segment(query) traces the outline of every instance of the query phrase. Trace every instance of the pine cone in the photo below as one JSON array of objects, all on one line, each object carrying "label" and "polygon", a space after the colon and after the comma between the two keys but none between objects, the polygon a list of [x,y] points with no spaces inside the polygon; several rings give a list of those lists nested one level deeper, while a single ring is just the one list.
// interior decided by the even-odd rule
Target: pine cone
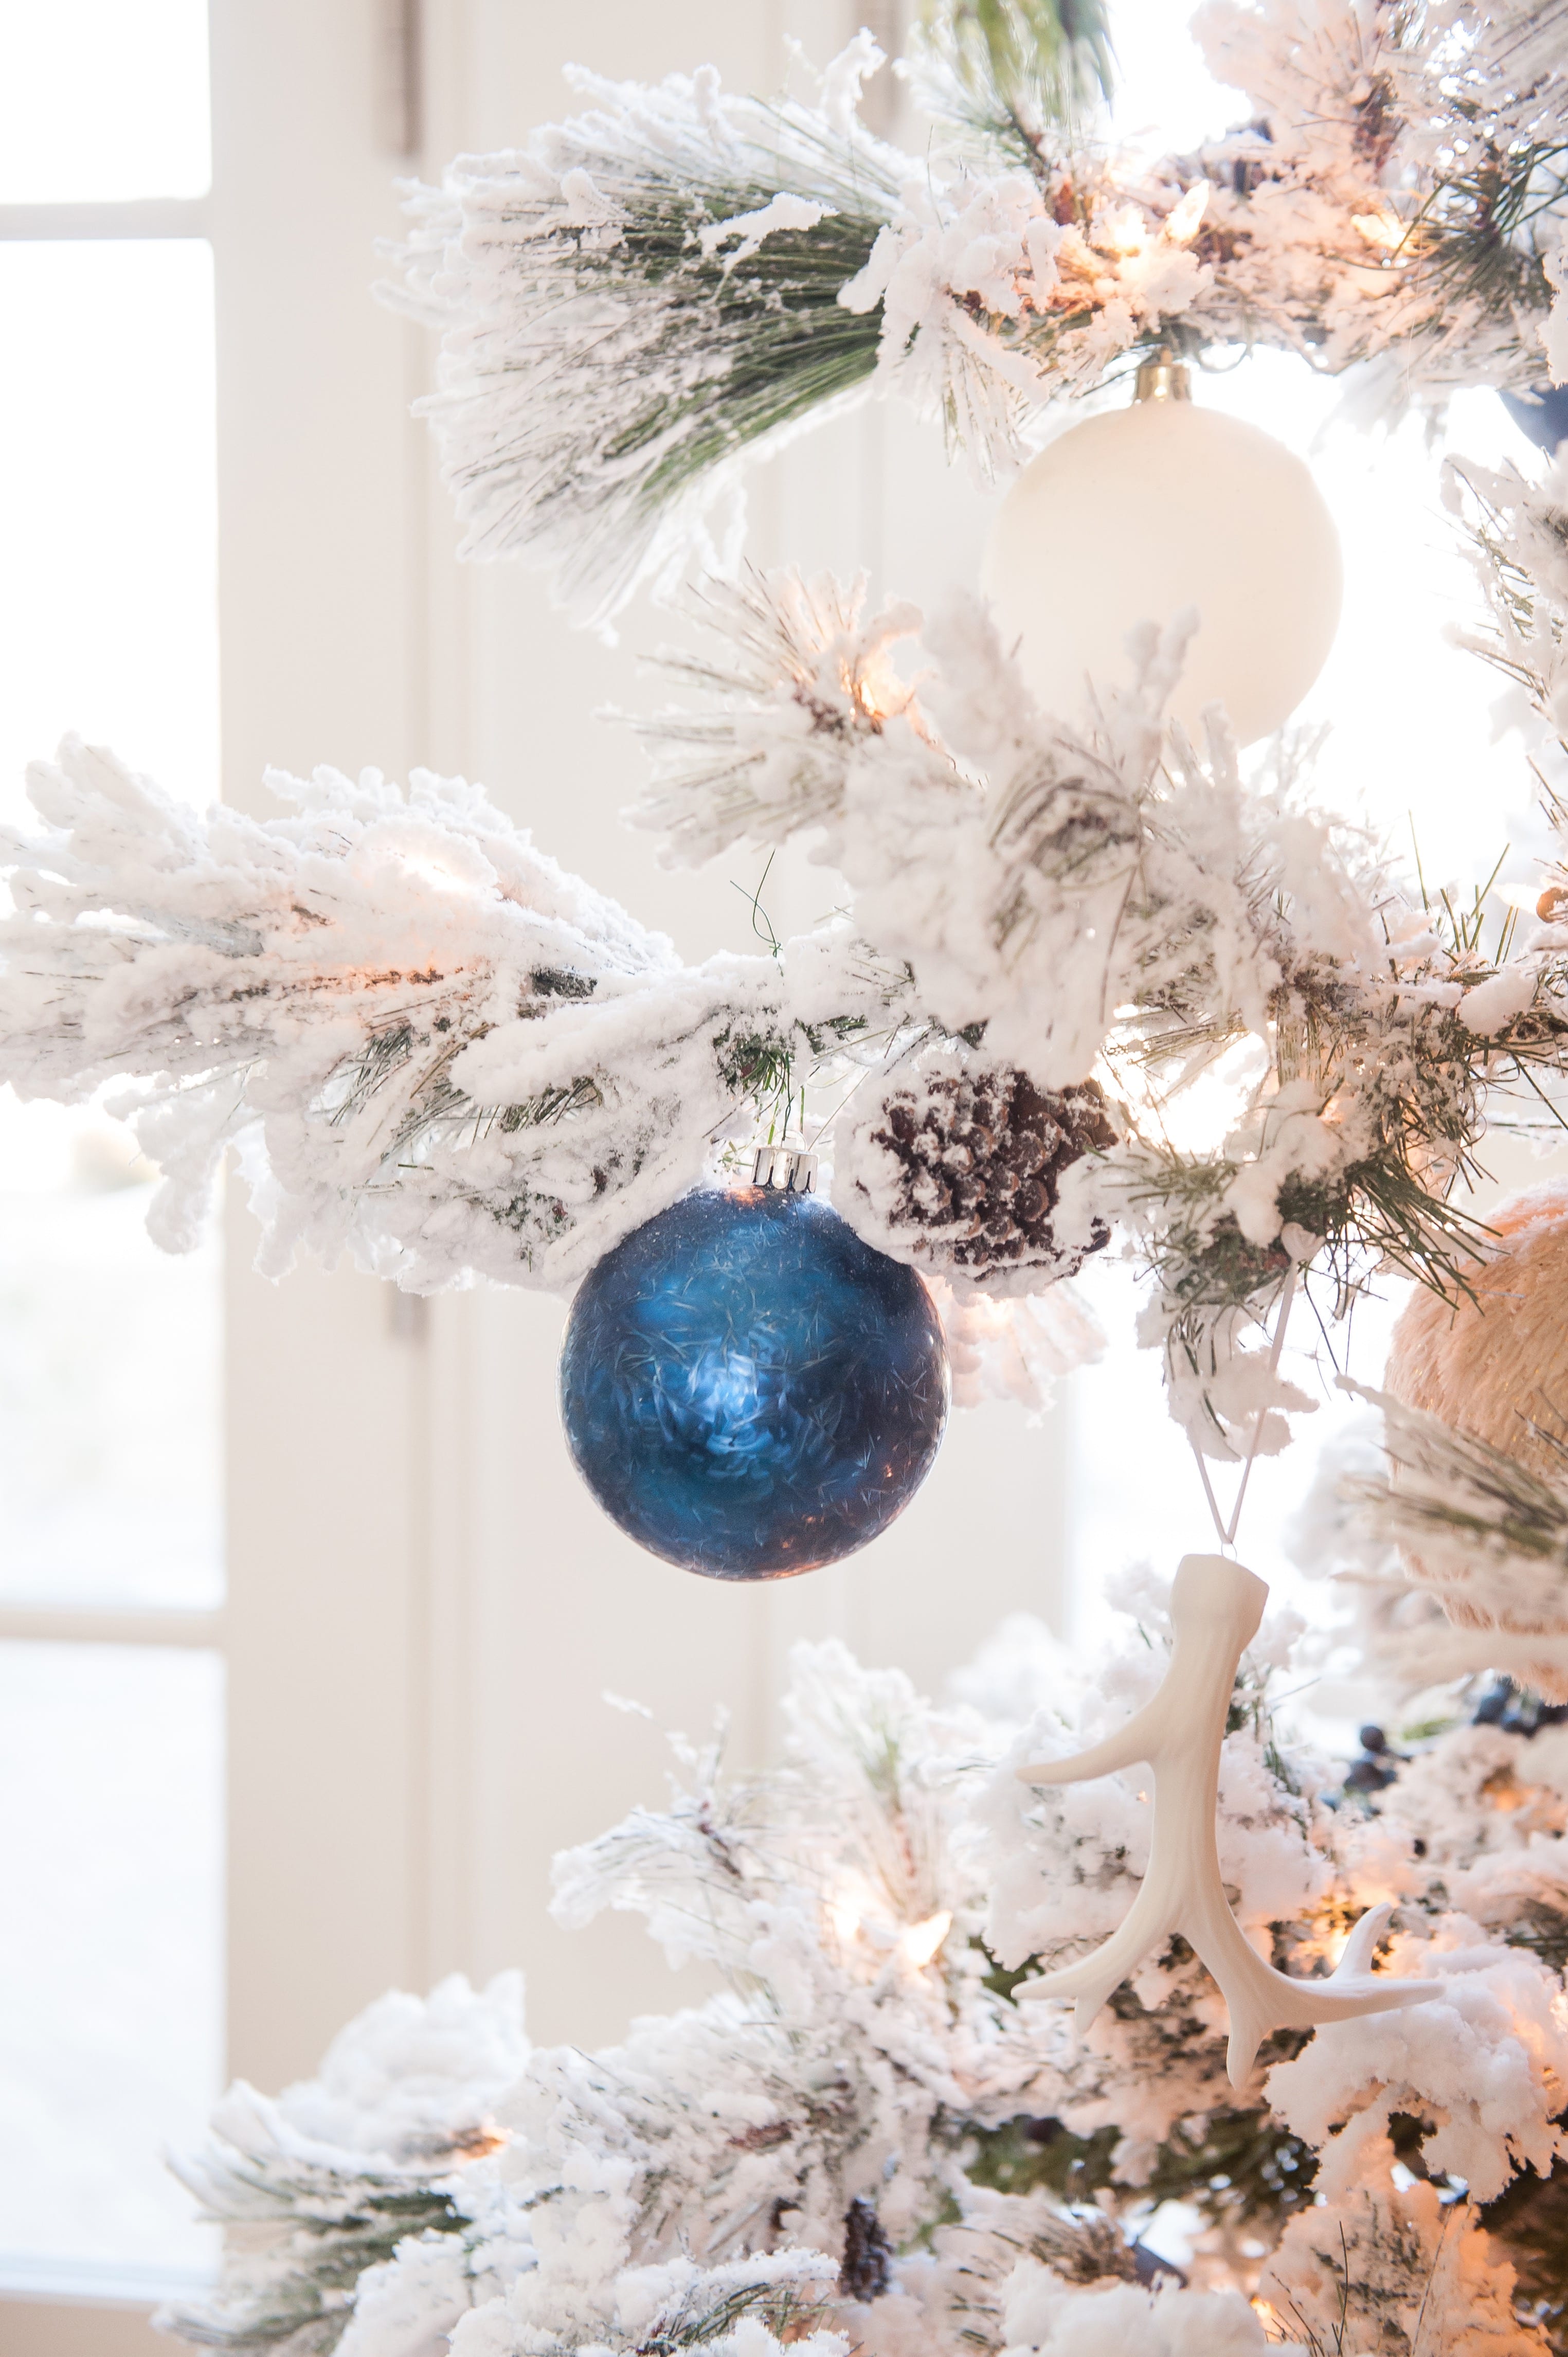
[{"label": "pine cone", "polygon": [[867,2303],[884,2295],[890,2287],[893,2247],[871,2201],[862,2195],[851,2201],[844,2218],[844,2243],[839,2286],[843,2298]]},{"label": "pine cone", "polygon": [[1087,1151],[1117,1143],[1100,1088],[1090,1080],[1057,1092],[1043,1091],[1017,1070],[974,1068],[942,1060],[887,1086],[879,1105],[854,1125],[843,1157],[853,1222],[883,1248],[926,1267],[996,1291],[1035,1290],[1074,1273],[1110,1233],[1098,1221],[1089,1246],[1062,1247],[1053,1236],[1052,1221],[1062,1173]]}]

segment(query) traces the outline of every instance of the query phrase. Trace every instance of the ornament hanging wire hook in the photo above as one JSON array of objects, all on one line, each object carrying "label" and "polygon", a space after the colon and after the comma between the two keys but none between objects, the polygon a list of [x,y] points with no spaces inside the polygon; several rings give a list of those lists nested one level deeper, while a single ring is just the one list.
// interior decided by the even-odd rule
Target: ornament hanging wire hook
[{"label": "ornament hanging wire hook", "polygon": [[[1254,1415],[1251,1438],[1232,1512],[1228,1524],[1221,1515],[1207,1463],[1195,1439],[1191,1445],[1204,1491],[1221,1548],[1234,1549],[1244,1501],[1268,1410],[1262,1406]],[[1294,1299],[1298,1268],[1293,1264],[1283,1282],[1269,1361],[1270,1377],[1277,1373]]]}]

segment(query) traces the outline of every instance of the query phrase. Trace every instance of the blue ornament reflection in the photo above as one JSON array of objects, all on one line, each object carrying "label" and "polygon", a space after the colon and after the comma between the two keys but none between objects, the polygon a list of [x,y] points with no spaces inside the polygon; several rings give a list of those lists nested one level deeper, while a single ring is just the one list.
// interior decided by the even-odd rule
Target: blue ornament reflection
[{"label": "blue ornament reflection", "polygon": [[1499,396],[1511,417],[1529,438],[1551,457],[1568,438],[1568,385],[1538,386],[1520,393],[1504,391]]},{"label": "blue ornament reflection", "polygon": [[816,1197],[752,1188],[689,1195],[627,1238],[596,1265],[575,1297],[559,1372],[563,1419],[573,1457],[597,1501],[623,1530],[654,1554],[707,1577],[749,1580],[792,1575],[837,1560],[868,1543],[897,1515],[931,1468],[945,1424],[950,1387],[941,1329],[927,1289],[913,1271],[875,1251]]}]

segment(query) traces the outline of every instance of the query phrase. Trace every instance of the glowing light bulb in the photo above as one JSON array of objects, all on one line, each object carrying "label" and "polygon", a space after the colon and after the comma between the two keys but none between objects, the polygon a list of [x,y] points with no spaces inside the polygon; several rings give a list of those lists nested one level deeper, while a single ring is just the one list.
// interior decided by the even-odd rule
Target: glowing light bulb
[{"label": "glowing light bulb", "polygon": [[1201,224],[1211,192],[1209,182],[1204,180],[1197,183],[1186,192],[1164,221],[1162,233],[1167,242],[1181,245],[1189,243]]},{"label": "glowing light bulb", "polygon": [[405,851],[402,856],[401,863],[409,877],[440,890],[453,891],[469,888],[472,880],[433,856],[421,852]]},{"label": "glowing light bulb", "polygon": [[853,1943],[858,1934],[861,1920],[858,1907],[848,1899],[841,1898],[829,1904],[829,1918],[836,1939],[841,1946],[847,1946]]},{"label": "glowing light bulb", "polygon": [[1359,232],[1369,244],[1390,255],[1397,254],[1405,244],[1410,233],[1409,226],[1391,209],[1384,207],[1371,213],[1353,216],[1353,223]]},{"label": "glowing light bulb", "polygon": [[907,1929],[902,1937],[901,1945],[906,1959],[918,1969],[929,1964],[940,1950],[952,1924],[952,1911],[944,1910]]}]

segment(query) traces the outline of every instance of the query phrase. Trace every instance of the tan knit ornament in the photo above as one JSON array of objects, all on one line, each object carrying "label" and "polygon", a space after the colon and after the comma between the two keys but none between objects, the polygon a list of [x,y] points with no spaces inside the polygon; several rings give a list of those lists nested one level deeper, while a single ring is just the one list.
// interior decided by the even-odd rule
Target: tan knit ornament
[{"label": "tan knit ornament", "polygon": [[[1556,1487],[1568,1480],[1568,1181],[1552,1181],[1509,1199],[1487,1215],[1494,1243],[1487,1260],[1470,1265],[1466,1273],[1476,1297],[1454,1307],[1425,1287],[1417,1290],[1394,1326],[1384,1385],[1399,1399],[1506,1452]],[[1531,1620],[1528,1624],[1446,1593],[1444,1609],[1458,1626],[1563,1633],[1568,1620]],[[1568,1670],[1542,1660],[1522,1673],[1534,1689],[1554,1700],[1568,1700]],[[1443,1586],[1407,1548],[1403,1558],[1413,1579]]]}]

